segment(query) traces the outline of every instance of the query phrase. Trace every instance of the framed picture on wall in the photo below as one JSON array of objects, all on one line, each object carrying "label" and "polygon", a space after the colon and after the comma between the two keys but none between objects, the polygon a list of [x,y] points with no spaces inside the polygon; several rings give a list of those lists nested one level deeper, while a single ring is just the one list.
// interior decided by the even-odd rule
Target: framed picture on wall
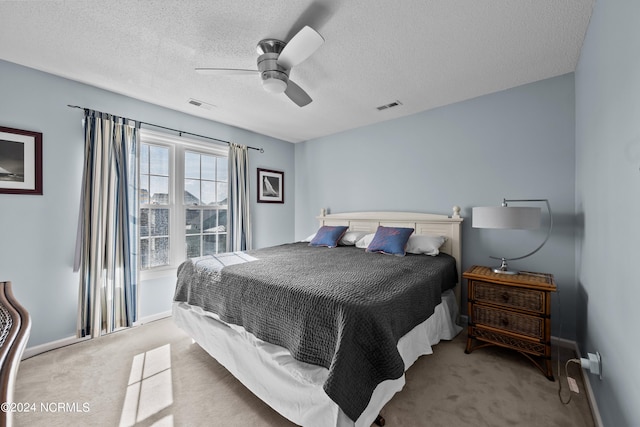
[{"label": "framed picture on wall", "polygon": [[42,133],[4,127],[0,127],[0,193],[11,194],[23,194],[42,195]]},{"label": "framed picture on wall", "polygon": [[258,195],[257,200],[258,203],[284,203],[284,172],[277,171],[257,168]]}]

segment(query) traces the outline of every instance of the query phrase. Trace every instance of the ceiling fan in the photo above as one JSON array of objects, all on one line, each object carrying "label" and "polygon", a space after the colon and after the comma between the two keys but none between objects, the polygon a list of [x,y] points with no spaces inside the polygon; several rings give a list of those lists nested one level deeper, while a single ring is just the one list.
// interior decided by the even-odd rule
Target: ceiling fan
[{"label": "ceiling fan", "polygon": [[221,68],[196,68],[197,72],[203,74],[260,74],[264,90],[275,93],[283,93],[301,108],[313,101],[311,97],[298,85],[288,78],[292,68],[305,60],[315,52],[324,42],[324,38],[316,31],[309,26],[305,26],[286,43],[276,39],[264,39],[259,42],[256,49],[259,55],[257,62],[258,70]]}]

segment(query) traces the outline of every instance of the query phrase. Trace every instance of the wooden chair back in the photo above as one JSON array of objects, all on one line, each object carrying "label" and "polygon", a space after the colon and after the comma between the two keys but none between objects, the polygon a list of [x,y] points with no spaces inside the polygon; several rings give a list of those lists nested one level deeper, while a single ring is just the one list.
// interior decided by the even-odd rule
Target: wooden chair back
[{"label": "wooden chair back", "polygon": [[[31,320],[28,312],[15,298],[12,293],[11,282],[0,282],[0,403],[6,402],[10,404],[13,402],[13,393],[19,364],[30,334]],[[0,426],[12,426],[12,411],[0,411]]]}]

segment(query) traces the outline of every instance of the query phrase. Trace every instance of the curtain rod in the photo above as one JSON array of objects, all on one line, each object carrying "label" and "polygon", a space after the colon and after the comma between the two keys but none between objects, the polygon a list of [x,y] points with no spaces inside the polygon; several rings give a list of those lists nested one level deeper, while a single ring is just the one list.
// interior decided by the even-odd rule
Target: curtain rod
[{"label": "curtain rod", "polygon": [[[180,135],[185,134],[215,141],[227,144],[232,144],[228,141],[227,141],[207,136],[197,134],[180,130],[167,127],[146,122],[134,120],[138,123],[163,129],[171,131],[178,132]],[[258,148],[250,146],[247,146],[247,148],[255,150],[261,153],[265,153],[263,148]],[[67,107],[74,108],[86,110],[92,110],[87,108],[82,107],[68,104]]]}]

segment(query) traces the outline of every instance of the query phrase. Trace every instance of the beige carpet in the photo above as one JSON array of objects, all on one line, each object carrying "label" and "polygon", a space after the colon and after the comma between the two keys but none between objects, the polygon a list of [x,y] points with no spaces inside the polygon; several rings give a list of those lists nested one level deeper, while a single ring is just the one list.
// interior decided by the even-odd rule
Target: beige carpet
[{"label": "beige carpet", "polygon": [[[14,421],[17,426],[111,426],[125,425],[165,427],[192,426],[293,426],[253,395],[185,334],[168,318],[96,339],[45,353],[23,361],[18,374],[15,401],[21,403],[23,412],[15,414]],[[570,373],[576,376],[581,390],[567,406],[558,399],[558,382],[550,382],[521,355],[494,347],[477,350],[470,355],[464,354],[466,331],[450,342],[443,342],[434,348],[434,355],[421,357],[407,373],[407,384],[382,411],[389,427],[412,426],[594,426],[577,365],[570,363]],[[570,392],[563,377],[563,397],[568,398]]]}]

